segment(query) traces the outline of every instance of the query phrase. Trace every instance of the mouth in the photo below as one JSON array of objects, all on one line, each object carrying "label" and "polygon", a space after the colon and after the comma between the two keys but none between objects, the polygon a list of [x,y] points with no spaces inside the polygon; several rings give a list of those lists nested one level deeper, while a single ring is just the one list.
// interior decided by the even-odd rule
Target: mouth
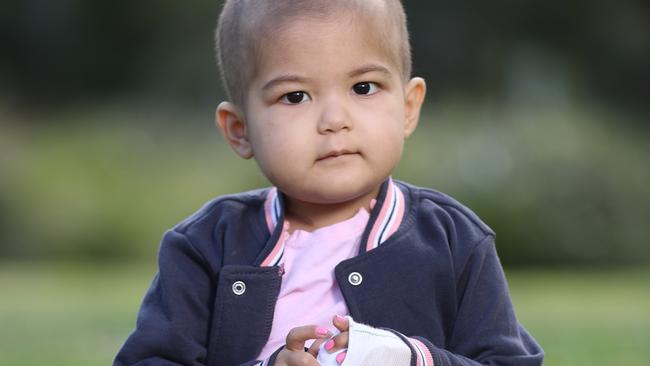
[{"label": "mouth", "polygon": [[347,156],[354,155],[358,155],[359,153],[354,151],[348,150],[334,150],[319,156],[317,160],[317,161],[332,160],[342,157]]}]

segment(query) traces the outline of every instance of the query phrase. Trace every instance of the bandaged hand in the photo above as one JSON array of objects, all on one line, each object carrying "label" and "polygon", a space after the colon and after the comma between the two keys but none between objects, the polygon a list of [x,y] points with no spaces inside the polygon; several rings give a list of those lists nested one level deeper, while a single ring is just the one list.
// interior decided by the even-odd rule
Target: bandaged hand
[{"label": "bandaged hand", "polygon": [[333,319],[332,323],[337,329],[340,332],[322,344],[318,352],[317,360],[321,366],[338,366],[342,364],[346,357],[346,352],[348,347],[349,329],[349,319],[340,315],[336,315]]},{"label": "bandaged hand", "polygon": [[411,350],[400,337],[390,331],[371,327],[363,324],[357,323],[350,317],[344,318],[335,316],[334,325],[342,332],[322,344],[318,353],[317,360],[320,366],[374,366],[378,365],[393,366],[411,366]]}]

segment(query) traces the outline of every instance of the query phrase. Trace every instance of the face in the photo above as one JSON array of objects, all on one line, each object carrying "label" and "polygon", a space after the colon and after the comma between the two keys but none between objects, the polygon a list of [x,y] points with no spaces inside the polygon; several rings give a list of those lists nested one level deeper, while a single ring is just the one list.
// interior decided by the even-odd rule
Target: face
[{"label": "face", "polygon": [[239,130],[243,151],[233,146],[243,157],[254,156],[260,168],[269,180],[291,199],[320,204],[342,203],[375,193],[380,185],[389,175],[400,159],[405,139],[415,127],[424,92],[424,83],[420,78],[404,83],[399,66],[372,37],[372,32],[345,15],[336,20],[326,21],[294,21],[263,46],[261,66],[248,91],[247,104]]}]

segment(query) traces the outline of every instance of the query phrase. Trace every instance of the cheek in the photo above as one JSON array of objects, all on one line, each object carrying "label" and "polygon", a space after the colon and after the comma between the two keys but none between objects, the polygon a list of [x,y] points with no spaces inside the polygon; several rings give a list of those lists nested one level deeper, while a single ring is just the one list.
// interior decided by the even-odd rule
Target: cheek
[{"label": "cheek", "polygon": [[288,172],[294,166],[300,163],[300,158],[309,156],[309,152],[305,148],[305,143],[300,131],[285,124],[273,123],[269,122],[263,128],[252,131],[250,136],[253,147],[254,157],[266,175],[275,174],[279,171]]},{"label": "cheek", "polygon": [[259,112],[256,116],[254,123],[252,123],[248,131],[250,140],[253,146],[256,155],[266,155],[273,152],[274,149],[281,146],[282,134],[281,126],[274,118],[273,114]]},{"label": "cheek", "polygon": [[372,147],[377,158],[387,162],[394,163],[400,159],[402,152],[404,141],[404,118],[401,110],[398,106],[394,105],[375,109],[370,117],[371,123],[367,124],[364,134],[369,137],[368,141],[372,143]]},{"label": "cheek", "polygon": [[385,139],[387,143],[391,143],[397,139],[404,139],[404,121],[405,123],[403,106],[402,106],[394,102],[379,105],[375,108],[370,109],[371,111],[368,117],[368,123],[366,124],[367,132],[378,138]]}]

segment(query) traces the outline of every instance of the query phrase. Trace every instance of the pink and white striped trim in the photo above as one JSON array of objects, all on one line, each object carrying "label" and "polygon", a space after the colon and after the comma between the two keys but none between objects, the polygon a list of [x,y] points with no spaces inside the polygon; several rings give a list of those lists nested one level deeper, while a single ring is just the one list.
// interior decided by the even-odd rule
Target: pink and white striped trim
[{"label": "pink and white striped trim", "polygon": [[433,358],[427,347],[420,341],[416,339],[412,338],[407,338],[413,347],[415,351],[416,361],[416,366],[434,366]]},{"label": "pink and white striped trim", "polygon": [[277,192],[277,188],[272,187],[267,195],[264,205],[265,215],[267,225],[269,232],[273,232],[279,218],[280,210],[280,205],[278,196]]},{"label": "pink and white striped trim", "polygon": [[384,200],[379,214],[368,238],[366,245],[366,252],[378,247],[390,237],[400,227],[404,213],[404,197],[402,192],[393,181],[389,178],[386,196]]},{"label": "pink and white striped trim", "polygon": [[[264,207],[265,211],[265,216],[268,228],[271,233],[275,230],[280,218],[281,208],[277,188],[273,187],[270,190],[265,201]],[[262,261],[261,266],[264,267],[269,267],[278,265],[282,262],[284,251],[284,244],[289,236],[288,231],[288,222],[283,222],[283,229],[280,237],[269,255]]]},{"label": "pink and white striped trim", "polygon": [[269,255],[265,259],[261,264],[262,267],[269,267],[273,266],[280,265],[283,259],[284,250],[286,241],[289,237],[288,228],[288,223],[285,222],[283,225],[283,229],[279,239],[275,246]]}]

